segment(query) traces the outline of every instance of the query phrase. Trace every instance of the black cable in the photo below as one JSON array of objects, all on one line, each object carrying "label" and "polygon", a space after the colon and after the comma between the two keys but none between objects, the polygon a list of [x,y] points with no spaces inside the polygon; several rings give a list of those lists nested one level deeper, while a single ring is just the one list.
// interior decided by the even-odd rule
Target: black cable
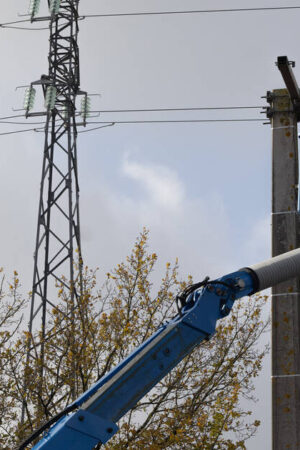
[{"label": "black cable", "polygon": [[199,288],[207,285],[209,281],[209,277],[206,277],[203,281],[190,285],[183,290],[183,291],[178,294],[177,294],[175,299],[178,312],[180,316],[182,315],[182,311],[183,307],[188,303],[186,301],[190,294],[191,294]]},{"label": "black cable", "polygon": [[0,24],[0,27],[4,26],[17,24],[22,23],[26,23],[31,22],[31,19],[23,19],[19,20],[10,22],[7,22]]},{"label": "black cable", "polygon": [[[115,124],[115,122],[106,122],[106,124],[101,126],[95,127],[90,129],[79,131],[76,133],[78,134],[91,132],[91,131],[100,129],[112,126],[116,125]],[[36,132],[41,133],[45,131],[44,128],[37,128],[33,130]],[[49,131],[49,134],[51,134],[51,131]]]},{"label": "black cable", "polygon": [[[79,131],[75,134],[87,133],[92,131],[112,126],[116,125],[115,124],[115,122],[105,122],[105,125],[100,126],[85,130]],[[39,127],[41,128],[36,128],[32,130],[36,132],[38,133],[42,133],[45,131],[44,127]],[[49,131],[49,134],[51,134],[51,131]],[[88,123],[87,124],[88,126]]]},{"label": "black cable", "polygon": [[[300,9],[300,6],[284,6],[282,7],[265,7],[243,8],[221,9],[193,10],[169,11],[143,12],[121,13],[115,13],[93,14],[82,15],[78,18],[80,19],[90,18],[105,17],[136,16],[155,15],[163,15],[186,14],[216,13],[237,12],[265,11],[280,10],[291,10]],[[16,20],[18,21],[7,22],[0,24],[0,28],[21,23],[31,23],[31,19]],[[47,28],[38,28],[41,29],[49,29]],[[27,28],[31,30],[35,28]]]},{"label": "black cable", "polygon": [[18,130],[9,132],[1,133],[0,132],[0,136],[15,134],[28,132],[33,131],[35,131],[39,129],[45,129],[42,127],[40,128],[34,128],[23,130]]},{"label": "black cable", "polygon": [[32,27],[32,28],[27,27],[23,27],[13,26],[13,25],[21,23],[26,23],[31,22],[31,19],[21,19],[23,20],[19,20],[10,22],[2,23],[0,24],[0,28],[17,29],[33,31],[38,30],[48,30],[49,28],[50,27],[36,28]]},{"label": "black cable", "polygon": [[263,109],[263,106],[223,106],[219,107],[195,107],[173,108],[161,108],[139,109],[123,109],[90,111],[90,113],[120,113],[141,112],[157,112],[164,111],[168,112],[175,111],[195,111],[218,110],[229,110],[252,109]]},{"label": "black cable", "polygon": [[262,122],[266,120],[267,119],[259,119],[261,118],[255,119],[249,119],[245,118],[247,119],[193,119],[171,120],[140,120],[118,121],[112,121],[114,122],[103,121],[87,122],[87,125],[92,124],[107,124],[111,123],[118,124],[136,124],[159,123],[205,123],[214,122],[212,123],[219,122]]},{"label": "black cable", "polygon": [[23,125],[41,125],[46,123],[44,122],[25,122],[9,121],[4,121],[0,119],[0,124],[6,124]]},{"label": "black cable", "polygon": [[86,130],[80,131],[79,130],[78,134],[85,133],[96,130],[112,126],[116,125],[115,124],[115,122],[112,122],[106,125],[101,126]]},{"label": "black cable", "polygon": [[10,119],[14,118],[25,117],[25,115],[23,114],[18,114],[20,115],[15,115],[3,117],[0,117],[0,120]]},{"label": "black cable", "polygon": [[23,30],[30,31],[34,31],[49,30],[49,27],[33,28],[25,27],[9,26],[1,25],[0,23],[0,28],[6,29]]},{"label": "black cable", "polygon": [[210,280],[208,276],[202,281],[191,285],[190,285],[177,295],[175,299],[179,315],[182,316],[182,310],[187,304],[187,300],[189,296],[201,287],[205,287],[208,285],[214,285],[218,284],[226,287],[230,289],[232,289],[231,285],[225,282],[217,280]]},{"label": "black cable", "polygon": [[[300,6],[286,6],[282,7],[268,7],[246,8],[219,9],[199,10],[187,10],[175,11],[143,12],[121,13],[90,14],[78,16],[80,20],[88,18],[120,17],[129,16],[143,16],[166,15],[173,15],[196,14],[216,13],[237,12],[257,12],[266,11],[289,10],[293,10],[300,9]],[[25,19],[23,20],[14,21],[0,24],[0,28],[8,28],[15,29],[32,31],[41,30],[48,30],[48,27],[38,28],[17,27],[13,26],[15,24],[29,22],[31,22],[31,19]]]},{"label": "black cable", "polygon": [[238,12],[251,12],[260,11],[291,10],[300,9],[300,6],[286,6],[282,7],[268,7],[246,8],[220,9],[198,10],[191,10],[171,11],[149,12],[143,12],[121,13],[115,13],[93,14],[89,14],[80,16],[82,19],[89,18],[119,17],[130,16],[141,16],[160,15],[197,14],[215,13]]},{"label": "black cable", "polygon": [[21,445],[14,450],[25,450],[28,445],[32,443],[35,439],[52,425],[58,421],[59,419],[78,408],[77,404],[72,404],[59,413],[48,421],[39,427],[35,432],[31,434],[31,436],[21,443]]},{"label": "black cable", "polygon": [[[264,122],[266,119],[251,119],[194,119],[172,120],[142,120],[120,121],[115,121],[111,122],[105,121],[87,122],[86,125],[98,124],[102,124],[103,126],[96,127],[91,129],[80,131],[77,133],[84,133],[103,128],[116,125],[114,124],[140,124],[169,123],[214,123],[218,122],[222,123],[235,122]],[[24,130],[19,130],[1,133],[0,132],[0,136],[15,134],[23,133],[32,131],[39,132],[45,128],[43,127],[39,127],[37,128],[32,128]]]},{"label": "black cable", "polygon": [[[92,113],[110,113],[117,112],[115,113],[122,112],[149,112],[172,111],[197,111],[204,110],[202,111],[209,110],[227,110],[250,109],[263,109],[265,106],[219,106],[215,107],[196,107],[170,108],[136,109],[121,109],[109,110],[89,111]],[[25,117],[25,114],[20,114],[16,115],[8,116],[4,117],[0,117],[0,121],[8,119],[18,118],[21,117]]]}]

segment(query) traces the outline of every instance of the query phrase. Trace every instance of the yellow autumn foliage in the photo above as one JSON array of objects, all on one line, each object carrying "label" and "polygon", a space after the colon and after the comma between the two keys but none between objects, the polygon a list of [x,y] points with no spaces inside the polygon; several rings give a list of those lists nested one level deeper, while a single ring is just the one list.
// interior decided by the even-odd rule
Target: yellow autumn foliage
[{"label": "yellow autumn foliage", "polygon": [[[177,259],[173,264],[168,262],[160,283],[153,277],[157,254],[148,250],[149,233],[145,228],[136,240],[133,250],[126,260],[108,273],[101,289],[97,287],[96,272],[85,267],[83,273],[83,291],[77,302],[75,309],[70,309],[69,293],[64,286],[58,286],[58,299],[47,324],[49,332],[44,343],[44,364],[41,368],[41,358],[26,363],[26,342],[28,345],[28,333],[5,337],[0,334],[0,417],[2,429],[0,433],[0,448],[4,450],[12,449],[18,442],[37,428],[39,424],[59,412],[130,353],[135,347],[145,341],[164,322],[176,314],[175,297],[177,293],[192,282],[192,277],[184,280],[179,277],[179,268]],[[259,426],[259,421],[240,407],[240,399],[244,396],[250,399],[253,395],[253,379],[259,374],[266,349],[255,346],[268,325],[262,316],[262,310],[267,298],[255,297],[236,303],[233,314],[220,323],[215,337],[192,352],[121,420],[119,433],[103,447],[108,450],[213,449],[245,449],[247,440]],[[17,295],[19,280],[16,273],[8,295]],[[21,405],[26,404],[24,425],[20,420]],[[18,314],[23,304],[19,301],[13,304],[16,310],[12,317]]]}]

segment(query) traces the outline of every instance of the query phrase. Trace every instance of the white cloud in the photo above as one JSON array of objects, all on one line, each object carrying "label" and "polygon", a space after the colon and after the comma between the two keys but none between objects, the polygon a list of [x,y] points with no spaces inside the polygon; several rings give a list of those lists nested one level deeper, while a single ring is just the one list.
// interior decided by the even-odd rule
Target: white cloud
[{"label": "white cloud", "polygon": [[[132,157],[125,157],[120,167],[121,172],[127,177],[122,191],[113,185],[98,184],[89,192],[82,192],[82,233],[84,254],[88,263],[93,266],[100,265],[104,272],[108,270],[126,256],[131,249],[135,238],[144,226],[150,229],[150,245],[152,250],[158,253],[159,261],[156,275],[158,279],[163,272],[165,261],[174,261],[178,256],[183,275],[192,274],[198,279],[207,275],[214,277],[236,268],[234,263],[230,246],[230,225],[222,197],[215,192],[203,197],[192,198],[187,196],[184,182],[175,171],[164,166],[138,162]],[[133,192],[129,194],[128,184],[133,184]],[[96,235],[94,224],[98,224]]]},{"label": "white cloud", "polygon": [[183,184],[179,179],[176,173],[168,168],[158,165],[148,165],[139,163],[132,160],[130,160],[127,155],[124,159],[122,167],[122,172],[128,177],[140,183],[141,187],[146,191],[151,201],[158,206],[169,209],[173,211],[179,210],[182,204],[185,194]]}]

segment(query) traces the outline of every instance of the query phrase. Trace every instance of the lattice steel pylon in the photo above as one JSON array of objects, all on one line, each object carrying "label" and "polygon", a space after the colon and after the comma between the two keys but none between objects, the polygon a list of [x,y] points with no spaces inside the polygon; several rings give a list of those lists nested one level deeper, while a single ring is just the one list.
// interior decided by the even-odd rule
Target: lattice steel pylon
[{"label": "lattice steel pylon", "polygon": [[[48,4],[50,12],[50,17],[36,17],[39,1],[31,1],[32,21],[50,20],[50,32],[49,73],[31,85],[27,92],[25,109],[27,117],[46,115],[44,148],[36,241],[34,257],[34,270],[29,325],[29,341],[27,363],[33,358],[38,358],[42,377],[45,346],[45,337],[49,331],[47,320],[50,311],[57,309],[57,287],[60,286],[69,291],[69,306],[67,310],[71,324],[73,311],[80,296],[82,287],[81,270],[82,265],[79,208],[79,187],[77,161],[77,125],[76,98],[82,95],[82,105],[83,125],[85,124],[89,99],[85,92],[80,91],[79,53],[77,41],[78,37],[78,8],[79,0],[50,0]],[[46,112],[31,112],[35,89],[39,84],[44,92]],[[78,263],[75,274],[75,259]]]}]

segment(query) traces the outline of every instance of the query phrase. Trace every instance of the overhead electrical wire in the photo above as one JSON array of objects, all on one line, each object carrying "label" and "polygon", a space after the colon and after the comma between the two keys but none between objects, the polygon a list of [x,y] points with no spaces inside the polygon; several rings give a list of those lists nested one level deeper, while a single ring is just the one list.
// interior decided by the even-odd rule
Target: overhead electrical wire
[{"label": "overhead electrical wire", "polygon": [[5,26],[17,24],[22,23],[26,23],[31,22],[31,19],[20,19],[16,21],[7,22],[0,24],[0,27]]},{"label": "overhead electrical wire", "polygon": [[49,27],[38,27],[40,28],[34,27],[26,27],[8,26],[2,26],[0,23],[0,28],[9,29],[19,30],[34,31],[49,30]]},{"label": "overhead electrical wire", "polygon": [[228,110],[251,109],[263,109],[265,106],[221,106],[219,107],[197,107],[175,108],[161,108],[139,109],[112,109],[94,110],[89,112],[94,113],[121,113],[142,112],[158,112],[193,111],[197,111],[220,110]]},{"label": "overhead electrical wire", "polygon": [[[161,124],[184,123],[219,123],[242,122],[265,122],[266,119],[255,118],[235,119],[192,119],[170,120],[144,120],[110,121],[103,121],[87,122],[86,125],[102,124],[101,126],[90,129],[80,131],[77,133],[83,133],[95,130],[112,126],[116,124]],[[41,132],[45,130],[45,127],[39,127],[37,128],[32,128],[24,130],[18,130],[1,133],[0,132],[0,136],[24,133],[32,131],[37,132]]]},{"label": "overhead electrical wire", "polygon": [[113,126],[117,124],[145,124],[162,123],[166,124],[167,123],[197,123],[220,122],[244,122],[265,121],[265,119],[214,119],[210,120],[156,120],[150,121],[152,120],[145,121],[147,120],[141,121],[125,121],[103,122],[87,122],[87,125],[95,124],[100,123],[104,125],[89,129],[77,132],[79,133],[77,134],[86,133],[103,128]]},{"label": "overhead electrical wire", "polygon": [[105,125],[100,126],[90,129],[79,131],[78,134],[86,133],[89,132],[100,129],[113,126],[115,125],[115,122],[110,122],[112,123],[109,123]]},{"label": "overhead electrical wire", "polygon": [[142,12],[120,13],[114,13],[92,14],[82,15],[81,18],[97,18],[114,17],[137,16],[143,16],[166,15],[173,15],[196,14],[218,13],[241,12],[257,12],[266,11],[289,10],[293,10],[300,9],[300,6],[284,6],[280,7],[264,7],[242,8],[219,9],[186,10],[174,11],[158,11],[150,12],[152,11]]},{"label": "overhead electrical wire", "polygon": [[14,26],[21,23],[31,23],[31,19],[21,19],[23,20],[11,21],[13,22],[0,23],[0,28],[16,29],[23,30],[33,31],[38,30],[49,30],[49,27],[38,27],[40,28],[32,27],[24,27]]},{"label": "overhead electrical wire", "polygon": [[24,130],[20,130],[12,131],[8,132],[0,133],[0,136],[16,134],[29,132],[31,131],[35,131],[39,129],[44,129],[44,127],[40,127],[42,128],[32,128]]},{"label": "overhead electrical wire", "polygon": [[[191,111],[204,110],[202,111],[209,110],[224,110],[247,109],[262,109],[266,106],[218,106],[216,107],[194,107],[172,108],[155,108],[151,109],[147,108],[141,109],[108,109],[96,111],[89,111],[92,113],[106,113],[139,112],[149,112],[172,111]],[[0,122],[5,120],[18,118],[25,117],[25,114],[17,114],[19,115],[4,116],[0,118]]]},{"label": "overhead electrical wire", "polygon": [[87,124],[98,124],[96,123],[103,124],[113,123],[116,124],[135,124],[158,123],[197,123],[220,122],[258,122],[265,121],[265,119],[255,118],[246,118],[244,119],[192,119],[170,120],[137,120],[117,121],[119,120],[113,121],[103,121],[87,122]]},{"label": "overhead electrical wire", "polygon": [[25,117],[25,115],[23,114],[17,114],[19,115],[14,115],[10,116],[0,117],[0,120],[12,119],[21,117]]},{"label": "overhead electrical wire", "polygon": [[[179,123],[194,123],[235,122],[262,122],[266,119],[253,118],[237,119],[175,119],[143,120],[135,120],[91,121],[87,122],[87,125],[93,125],[100,124],[102,125],[94,128],[78,131],[78,133],[86,133],[95,130],[112,126],[116,124],[156,124]],[[200,111],[219,110],[236,110],[259,109],[263,109],[263,106],[228,106],[206,107],[194,107],[172,108],[154,108],[132,109],[106,109],[95,111],[91,111],[91,113],[129,113],[152,112]],[[0,124],[29,125],[44,125],[46,122],[28,122],[10,121],[10,119],[25,117],[23,113],[16,115],[0,117]],[[30,132],[28,131],[40,132],[44,131],[44,127],[40,127],[36,128],[32,128],[23,130],[16,130],[0,133],[0,136],[23,133]]]},{"label": "overhead electrical wire", "polygon": [[[291,10],[300,9],[300,6],[277,6],[273,7],[264,7],[236,8],[214,9],[189,10],[169,11],[154,11],[122,13],[114,13],[92,14],[80,15],[79,19],[99,17],[111,17],[120,16],[143,15],[161,15],[184,14],[198,14],[215,13],[238,12],[265,11],[271,10]],[[15,21],[1,23],[0,27],[14,25],[21,23],[32,23],[30,19],[23,19]]]},{"label": "overhead electrical wire", "polygon": [[[137,16],[144,16],[167,15],[186,15],[197,14],[220,13],[249,12],[277,11],[290,10],[295,10],[300,9],[300,6],[281,6],[277,7],[263,7],[241,8],[213,9],[190,10],[168,11],[153,11],[121,13],[112,13],[92,14],[88,14],[79,16],[79,19],[82,20],[88,18],[120,17]],[[35,28],[23,27],[14,26],[20,23],[32,23],[31,19],[23,19],[19,20],[10,22],[0,23],[0,28],[10,28],[14,29],[34,31],[39,30],[48,30],[48,27]]]},{"label": "overhead electrical wire", "polygon": [[41,122],[26,122],[10,121],[6,121],[0,120],[0,124],[6,124],[23,125],[40,125],[45,124],[45,121]]}]

